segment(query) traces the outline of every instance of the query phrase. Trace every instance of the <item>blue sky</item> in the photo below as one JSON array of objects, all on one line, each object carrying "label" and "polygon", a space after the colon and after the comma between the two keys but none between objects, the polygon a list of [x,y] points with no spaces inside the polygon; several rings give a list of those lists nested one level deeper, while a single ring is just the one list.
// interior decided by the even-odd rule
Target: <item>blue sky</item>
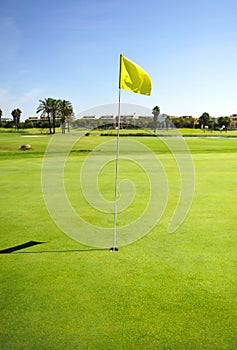
[{"label": "blue sky", "polygon": [[122,91],[122,102],[141,105],[151,109],[156,105],[160,106],[162,112],[171,115],[192,115],[199,117],[204,111],[214,116],[230,115],[237,112],[236,94],[237,90],[237,29],[236,22],[237,4],[236,0],[201,0],[197,1],[179,0],[149,0],[145,1],[133,0],[70,0],[66,1],[58,0],[2,0],[0,18],[0,106],[5,117],[9,117],[14,107],[23,110],[22,119],[35,115],[39,100],[49,97],[71,100],[76,115],[97,105],[112,104],[118,102],[118,89],[119,57],[121,53],[144,68],[152,78],[153,84],[152,93],[150,97]]}]

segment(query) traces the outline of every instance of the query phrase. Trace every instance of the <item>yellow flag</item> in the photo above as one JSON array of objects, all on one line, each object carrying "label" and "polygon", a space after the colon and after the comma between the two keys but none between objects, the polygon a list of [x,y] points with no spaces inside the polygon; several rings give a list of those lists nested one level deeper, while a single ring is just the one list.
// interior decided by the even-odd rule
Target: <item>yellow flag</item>
[{"label": "yellow flag", "polygon": [[151,79],[147,73],[139,66],[122,55],[120,55],[120,69],[119,88],[127,90],[136,93],[147,95],[149,96],[151,92],[152,84]]}]

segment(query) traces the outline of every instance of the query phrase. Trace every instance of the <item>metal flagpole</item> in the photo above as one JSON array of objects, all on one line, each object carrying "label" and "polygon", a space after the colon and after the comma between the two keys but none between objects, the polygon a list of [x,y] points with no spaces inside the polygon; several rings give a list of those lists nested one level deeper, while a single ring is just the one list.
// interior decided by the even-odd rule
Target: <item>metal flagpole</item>
[{"label": "metal flagpole", "polygon": [[119,144],[120,128],[120,124],[121,96],[120,80],[121,74],[121,59],[122,55],[120,55],[120,63],[119,82],[119,92],[118,111],[118,116],[117,135],[116,154],[116,158],[115,177],[115,185],[114,204],[114,219],[113,238],[113,247],[109,250],[113,252],[118,251],[118,248],[116,248],[117,238],[117,211],[118,191],[118,184],[119,158]]},{"label": "metal flagpole", "polygon": [[119,146],[120,126],[120,106],[121,94],[121,90],[119,87],[119,94],[118,113],[118,118],[117,135],[116,152],[116,156],[115,175],[115,185],[114,204],[114,219],[113,238],[113,247],[109,250],[112,251],[118,251],[118,248],[116,248],[117,238],[117,210],[118,190],[118,184],[119,160]]}]

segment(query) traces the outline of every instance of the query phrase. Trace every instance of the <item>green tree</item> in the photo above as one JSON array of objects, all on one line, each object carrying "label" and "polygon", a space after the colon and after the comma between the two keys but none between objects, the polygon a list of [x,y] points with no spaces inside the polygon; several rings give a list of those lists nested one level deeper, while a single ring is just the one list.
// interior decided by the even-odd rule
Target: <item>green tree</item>
[{"label": "green tree", "polygon": [[13,118],[14,124],[15,127],[18,128],[20,121],[20,119],[22,111],[18,108],[13,110],[12,110],[11,114]]},{"label": "green tree", "polygon": [[204,112],[199,118],[199,123],[204,130],[205,133],[205,127],[209,125],[208,124],[210,120],[210,115],[206,112]]},{"label": "green tree", "polygon": [[2,114],[3,114],[1,108],[0,110],[0,127],[2,124],[2,120],[1,122]]},{"label": "green tree", "polygon": [[72,118],[73,112],[73,108],[71,102],[66,100],[58,100],[58,114],[61,119],[62,127],[62,131],[63,135],[65,132],[65,128],[66,120],[68,121]]},{"label": "green tree", "polygon": [[155,134],[156,134],[157,122],[158,118],[160,114],[160,109],[157,105],[153,108],[152,112],[153,116],[153,129]]},{"label": "green tree", "polygon": [[224,128],[227,133],[227,130],[230,124],[231,120],[231,118],[227,116],[223,117],[218,118],[218,125],[221,129],[222,131]]},{"label": "green tree", "polygon": [[28,129],[29,128],[34,128],[34,122],[33,124],[32,120],[26,119],[24,125],[24,127]]}]

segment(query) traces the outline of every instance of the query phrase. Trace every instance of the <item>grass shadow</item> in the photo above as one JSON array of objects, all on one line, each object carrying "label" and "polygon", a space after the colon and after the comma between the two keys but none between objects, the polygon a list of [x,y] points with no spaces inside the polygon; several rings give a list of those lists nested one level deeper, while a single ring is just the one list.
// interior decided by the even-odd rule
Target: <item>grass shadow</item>
[{"label": "grass shadow", "polygon": [[64,253],[79,252],[102,251],[109,251],[109,249],[107,248],[95,249],[97,248],[94,248],[90,249],[83,249],[65,250],[46,250],[36,251],[32,251],[16,252],[12,254],[31,254],[48,253]]},{"label": "grass shadow", "polygon": [[30,251],[20,251],[20,250],[31,247],[37,245],[45,243],[45,242],[30,241],[16,246],[15,246],[0,250],[0,254],[11,254],[9,253],[16,254],[30,254],[49,253],[61,253],[80,252],[99,251],[109,251],[109,249],[107,248],[92,248],[84,249],[64,250],[50,250]]},{"label": "grass shadow", "polygon": [[16,246],[15,246],[1,250],[0,249],[0,254],[9,254],[13,252],[17,252],[16,251],[31,247],[39,244],[43,244],[45,242],[30,241]]}]

